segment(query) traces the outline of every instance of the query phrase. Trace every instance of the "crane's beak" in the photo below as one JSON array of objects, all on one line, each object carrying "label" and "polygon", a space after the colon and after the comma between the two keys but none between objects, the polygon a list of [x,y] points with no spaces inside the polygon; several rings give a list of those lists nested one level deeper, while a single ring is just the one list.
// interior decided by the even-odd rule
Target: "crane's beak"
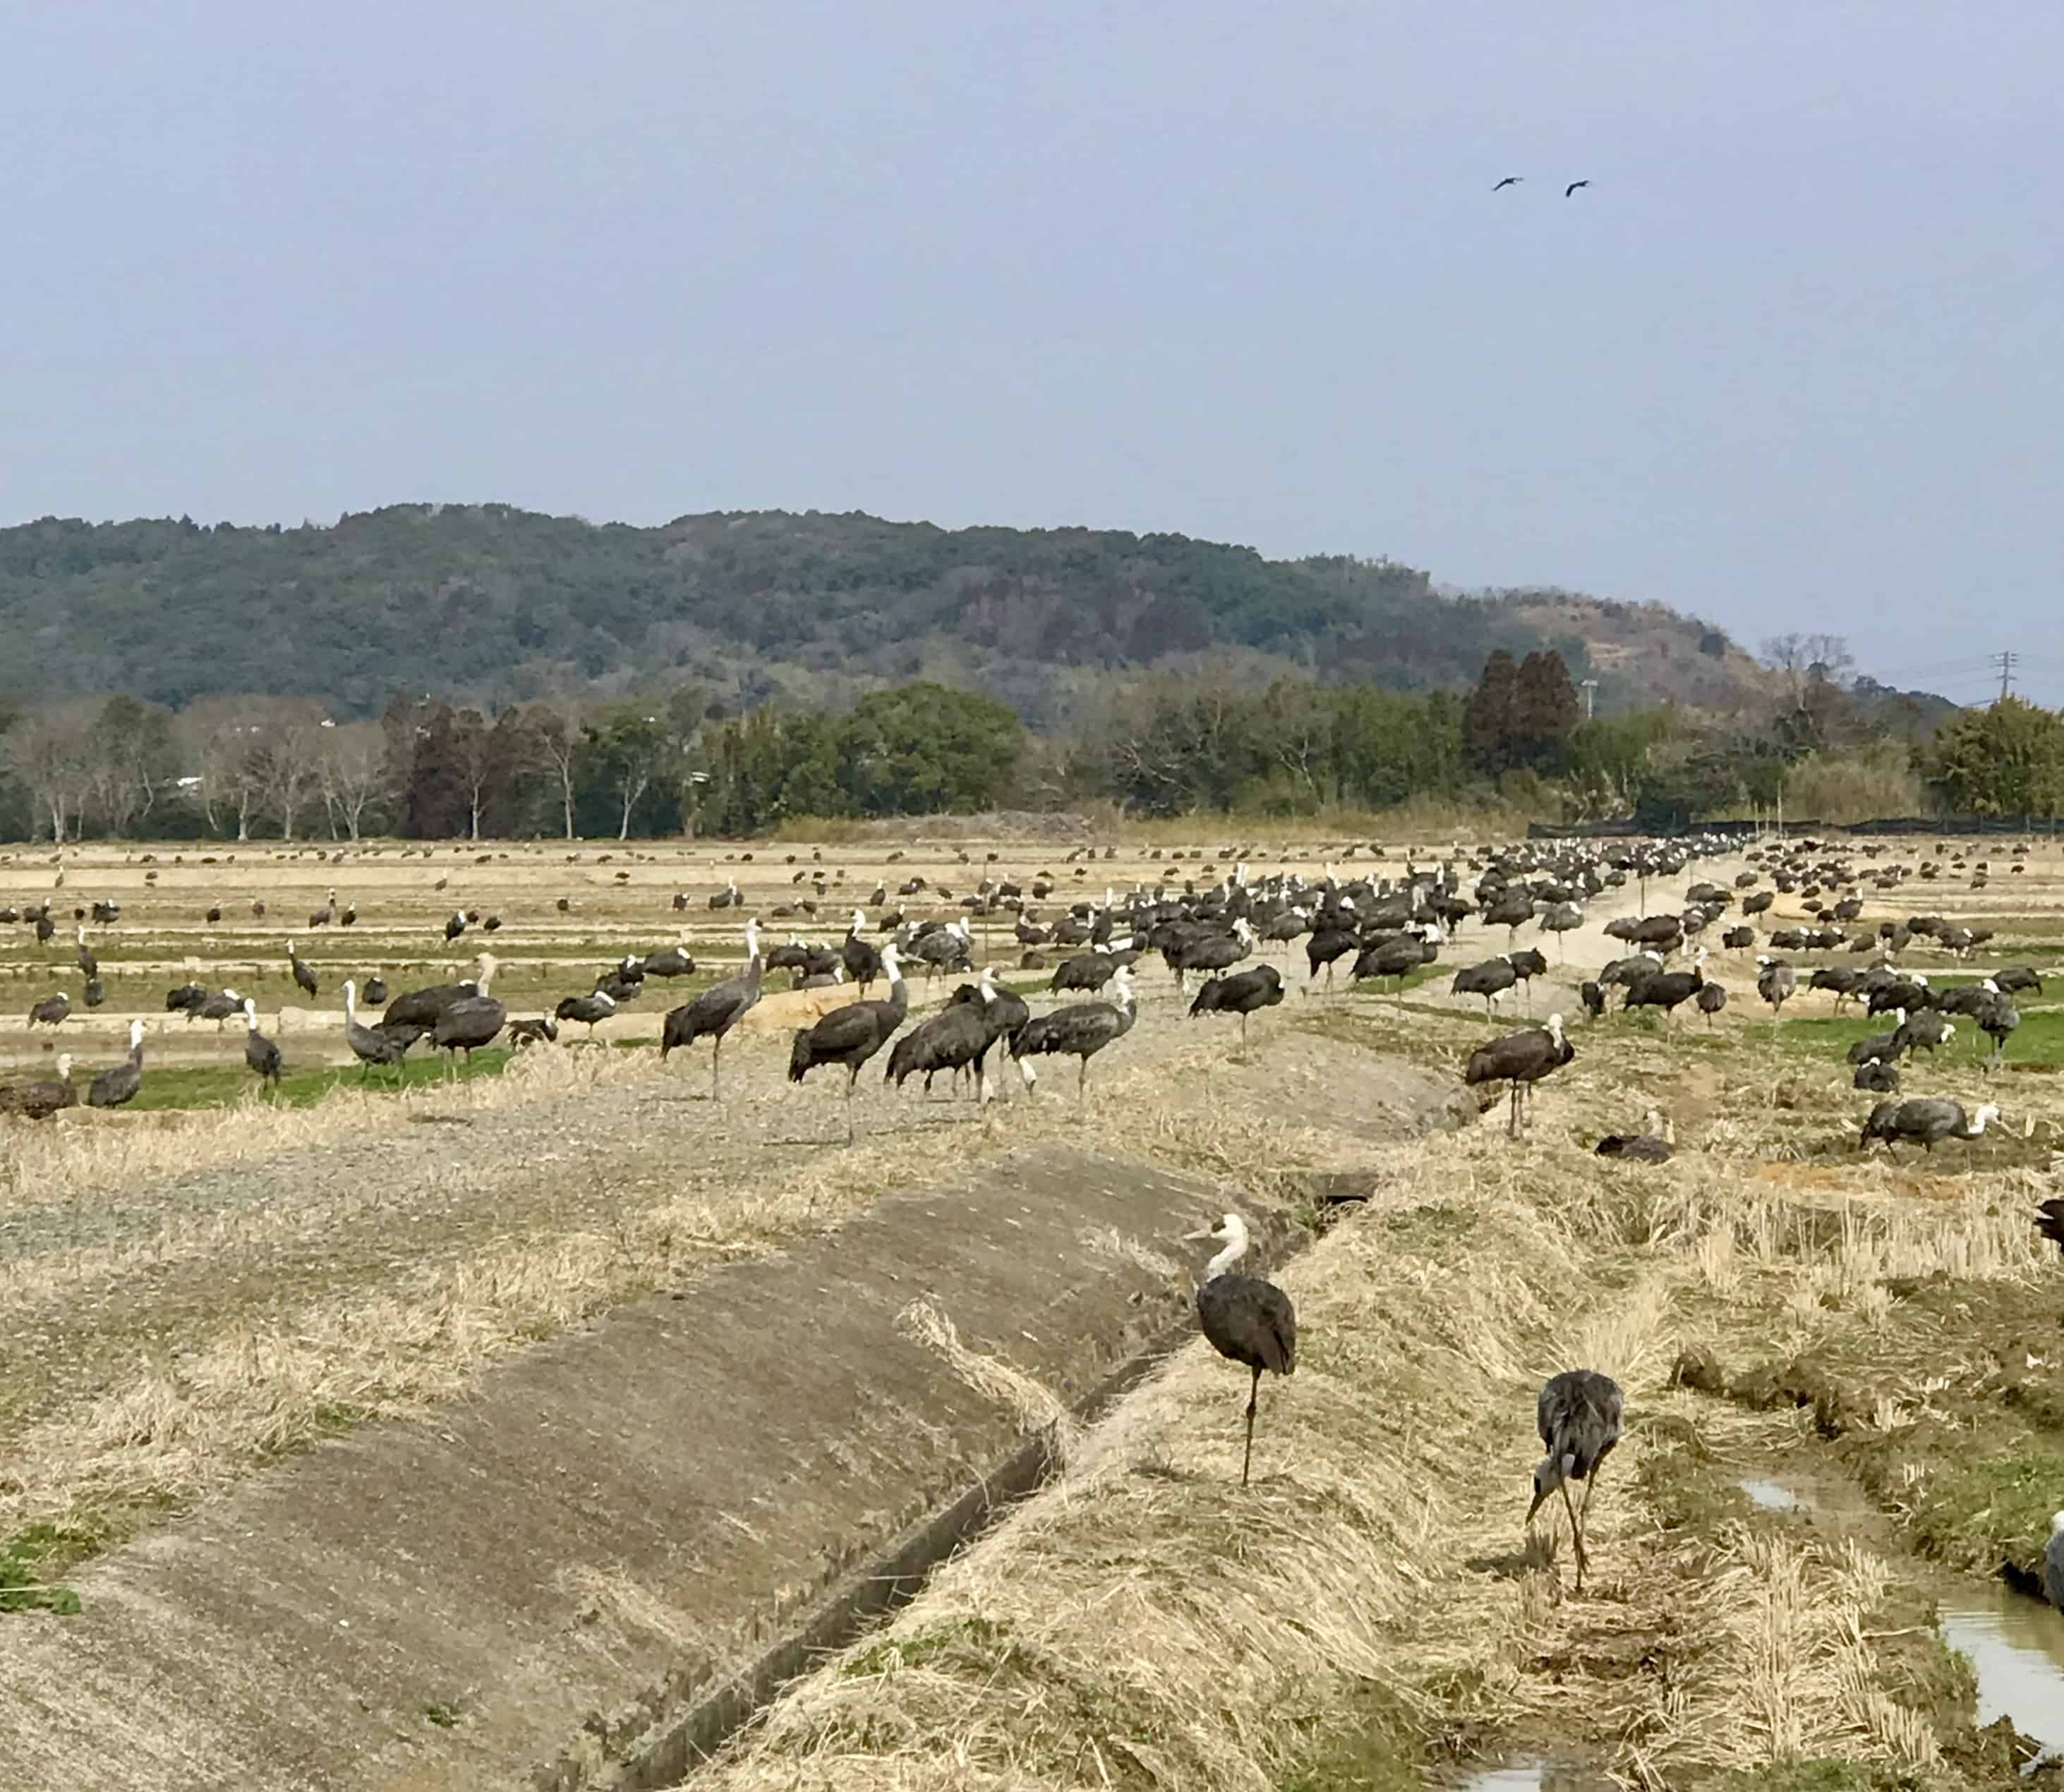
[{"label": "crane's beak", "polygon": [[1549,1496],[1548,1491],[1537,1488],[1529,1506],[1526,1522],[1530,1524],[1541,1506]]}]

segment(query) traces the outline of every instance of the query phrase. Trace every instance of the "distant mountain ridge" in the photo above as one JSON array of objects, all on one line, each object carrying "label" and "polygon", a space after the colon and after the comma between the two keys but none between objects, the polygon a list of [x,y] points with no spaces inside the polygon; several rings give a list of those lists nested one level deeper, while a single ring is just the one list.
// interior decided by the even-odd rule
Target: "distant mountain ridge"
[{"label": "distant mountain ridge", "polygon": [[485,505],[399,505],[300,527],[201,526],[183,518],[101,524],[50,518],[0,531],[0,630],[28,651],[8,655],[0,679],[18,695],[120,691],[167,704],[240,691],[317,695],[348,711],[373,711],[397,687],[509,701],[565,688],[615,692],[695,677],[751,703],[779,693],[836,701],[874,686],[922,676],[987,691],[1043,727],[1111,674],[1226,656],[1244,679],[1281,672],[1414,689],[1468,687],[1491,650],[1557,646],[1577,679],[1595,678],[1602,706],[1671,700],[1721,714],[1768,701],[1772,677],[1718,630],[1657,605],[1617,603],[1554,590],[1444,596],[1425,573],[1389,562],[1330,557],[1272,562],[1249,549],[1175,536],[1083,529],[940,528],[849,513],[713,512],[647,529]]}]

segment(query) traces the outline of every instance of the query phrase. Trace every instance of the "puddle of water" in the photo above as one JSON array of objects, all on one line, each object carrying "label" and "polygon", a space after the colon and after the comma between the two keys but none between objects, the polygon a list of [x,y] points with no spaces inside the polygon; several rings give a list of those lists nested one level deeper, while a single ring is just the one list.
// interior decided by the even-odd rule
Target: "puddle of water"
[{"label": "puddle of water", "polygon": [[1940,1629],[1945,1643],[1971,1661],[1977,1682],[1977,1723],[1982,1727],[2006,1715],[2024,1734],[2038,1741],[2053,1754],[2064,1750],[2064,1613],[2002,1587],[1985,1591],[1959,1590],[1954,1604],[1945,1604],[1940,1610]]},{"label": "puddle of water", "polygon": [[1738,1480],[1737,1485],[1757,1507],[1772,1511],[1792,1511],[1810,1508],[1812,1502],[1802,1495],[1776,1480],[1751,1477]]},{"label": "puddle of water", "polygon": [[1532,1760],[1488,1769],[1465,1781],[1459,1792],[1611,1792],[1611,1782],[1590,1773],[1551,1761]]}]

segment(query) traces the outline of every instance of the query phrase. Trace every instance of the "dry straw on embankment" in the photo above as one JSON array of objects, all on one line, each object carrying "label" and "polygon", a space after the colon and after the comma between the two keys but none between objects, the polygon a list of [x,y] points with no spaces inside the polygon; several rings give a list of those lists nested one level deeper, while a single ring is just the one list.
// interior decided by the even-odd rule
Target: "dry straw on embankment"
[{"label": "dry straw on embankment", "polygon": [[[1712,1771],[1826,1753],[1919,1765],[1936,1757],[1932,1727],[1886,1692],[1872,1625],[1889,1571],[1866,1550],[1723,1527],[1706,1536],[1666,1535],[1643,1506],[1639,1480],[1659,1424],[1684,1425],[1691,1396],[1666,1390],[1675,1351],[1722,1322],[1803,1336],[1821,1294],[1936,1265],[1963,1274],[2028,1274],[2034,1262],[2022,1230],[1981,1198],[1915,1213],[1876,1201],[1821,1202],[1802,1224],[1796,1201],[1682,1165],[1630,1178],[1568,1150],[1521,1162],[1478,1134],[1383,1155],[1375,1202],[1280,1277],[1299,1305],[1301,1355],[1296,1379],[1264,1387],[1252,1488],[1237,1483],[1244,1376],[1195,1343],[1094,1432],[1059,1482],[951,1565],[885,1631],[797,1684],[695,1784],[705,1792],[884,1792],[1109,1786],[1260,1792],[1331,1745],[1343,1713],[1410,1764],[1506,1743],[1578,1747],[1630,1782],[1667,1786]],[[1551,1546],[1522,1539],[1538,1382],[1574,1361],[1619,1377],[1636,1418],[1592,1508],[1595,1589],[1579,1603],[1561,1598]]]}]

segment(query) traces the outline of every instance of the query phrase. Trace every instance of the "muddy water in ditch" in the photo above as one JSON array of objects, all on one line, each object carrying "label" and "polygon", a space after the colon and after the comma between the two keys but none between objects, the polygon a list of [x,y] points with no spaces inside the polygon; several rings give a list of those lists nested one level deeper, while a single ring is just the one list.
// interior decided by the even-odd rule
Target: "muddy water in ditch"
[{"label": "muddy water in ditch", "polygon": [[1458,1792],[1609,1792],[1614,1782],[1594,1773],[1550,1761],[1535,1759],[1483,1770],[1462,1782]]},{"label": "muddy water in ditch", "polygon": [[2004,1587],[1961,1590],[1940,1605],[1940,1631],[1946,1644],[1971,1661],[1977,1682],[1977,1722],[1981,1728],[2006,1715],[2024,1734],[2042,1743],[2051,1756],[2064,1751],[2064,1613]]},{"label": "muddy water in ditch", "polygon": [[[2002,1585],[1961,1583],[1939,1603],[1939,1629],[1945,1642],[1971,1662],[1978,1689],[1977,1724],[1982,1728],[2005,1715],[2023,1734],[2041,1743],[2051,1757],[2064,1753],[2064,1613]],[[1735,1484],[1757,1508],[1776,1513],[1809,1513],[1840,1504],[1840,1492],[1807,1479],[1745,1477]]]}]

